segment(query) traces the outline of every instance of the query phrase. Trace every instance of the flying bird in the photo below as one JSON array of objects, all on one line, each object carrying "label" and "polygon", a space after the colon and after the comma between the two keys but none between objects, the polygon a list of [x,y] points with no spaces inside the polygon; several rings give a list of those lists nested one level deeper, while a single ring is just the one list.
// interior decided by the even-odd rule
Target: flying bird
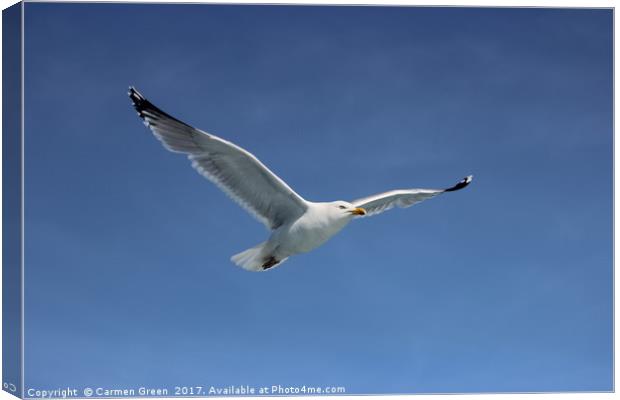
[{"label": "flying bird", "polygon": [[193,168],[216,185],[269,229],[272,233],[267,240],[230,258],[233,263],[249,271],[265,271],[280,265],[291,256],[313,250],[324,243],[341,230],[354,218],[375,215],[397,206],[405,208],[443,193],[456,191],[465,188],[472,180],[473,176],[469,175],[452,187],[445,189],[409,189],[393,190],[352,201],[312,202],[304,199],[248,151],[226,140],[191,126],[169,115],[154,105],[131,86],[128,94],[139,116],[165,148],[173,152],[187,154]]}]

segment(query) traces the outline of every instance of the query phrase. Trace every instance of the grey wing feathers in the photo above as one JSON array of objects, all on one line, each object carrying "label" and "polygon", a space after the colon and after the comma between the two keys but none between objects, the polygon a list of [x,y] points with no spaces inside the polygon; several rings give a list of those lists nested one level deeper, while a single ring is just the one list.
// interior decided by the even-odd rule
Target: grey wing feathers
[{"label": "grey wing feathers", "polygon": [[355,200],[351,203],[356,207],[360,207],[365,209],[368,216],[374,215],[390,209],[396,206],[403,208],[409,207],[413,205],[436,196],[443,193],[462,189],[468,185],[474,177],[470,175],[462,180],[452,187],[445,189],[412,189],[394,190]]},{"label": "grey wing feathers", "polygon": [[133,88],[129,88],[129,96],[137,112],[146,125],[169,151],[187,154],[196,170],[216,185],[269,228],[274,229],[291,219],[296,219],[304,213],[307,207],[306,202],[285,183],[250,153],[230,142],[195,128],[173,117],[156,107]]}]

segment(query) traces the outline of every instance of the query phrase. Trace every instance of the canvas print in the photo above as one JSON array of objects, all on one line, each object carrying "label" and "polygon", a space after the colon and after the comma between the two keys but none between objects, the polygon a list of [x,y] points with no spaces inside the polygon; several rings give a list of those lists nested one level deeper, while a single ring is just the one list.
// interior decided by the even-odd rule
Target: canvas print
[{"label": "canvas print", "polygon": [[613,9],[529,8],[24,2],[3,11],[3,250],[3,389],[21,398],[292,396],[386,394],[554,392],[613,392]]}]

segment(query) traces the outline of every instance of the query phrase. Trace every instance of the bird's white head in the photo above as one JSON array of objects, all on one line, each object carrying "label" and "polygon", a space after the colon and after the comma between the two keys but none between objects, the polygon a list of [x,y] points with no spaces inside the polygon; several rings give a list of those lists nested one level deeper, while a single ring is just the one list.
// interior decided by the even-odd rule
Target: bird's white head
[{"label": "bird's white head", "polygon": [[350,203],[345,201],[337,201],[329,203],[331,211],[335,214],[344,218],[351,218],[357,216],[362,216],[366,215],[366,210],[362,208],[357,207]]}]

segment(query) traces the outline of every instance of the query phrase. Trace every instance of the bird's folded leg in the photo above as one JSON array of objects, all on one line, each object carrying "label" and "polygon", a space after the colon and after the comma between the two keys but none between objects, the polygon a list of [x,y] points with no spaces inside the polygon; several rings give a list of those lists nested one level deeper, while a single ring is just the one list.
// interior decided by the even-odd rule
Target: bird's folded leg
[{"label": "bird's folded leg", "polygon": [[275,258],[274,256],[269,256],[271,257],[267,258],[265,262],[261,266],[263,270],[266,270],[273,267],[279,263],[280,261]]}]

